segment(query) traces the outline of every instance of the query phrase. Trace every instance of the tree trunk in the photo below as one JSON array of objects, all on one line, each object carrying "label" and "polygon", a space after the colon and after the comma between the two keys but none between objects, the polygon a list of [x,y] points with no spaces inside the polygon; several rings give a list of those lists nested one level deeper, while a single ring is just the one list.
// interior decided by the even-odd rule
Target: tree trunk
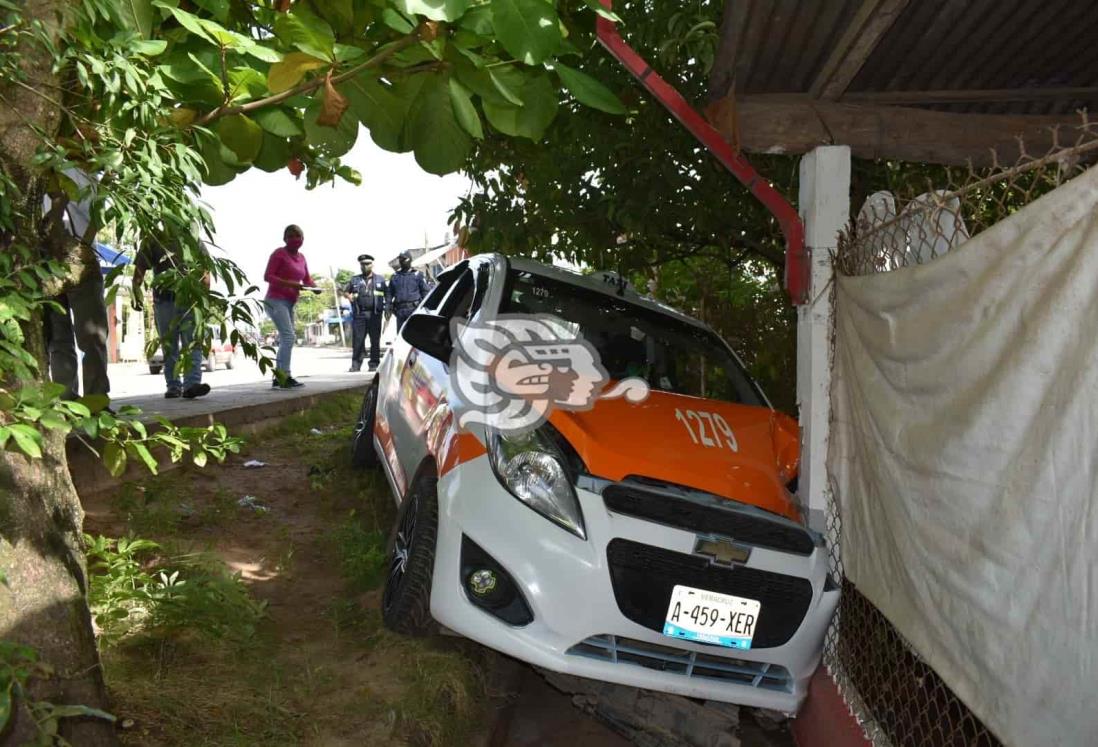
[{"label": "tree trunk", "polygon": [[[109,709],[86,598],[87,579],[81,547],[83,511],[68,472],[63,437],[53,432],[45,432],[42,459],[29,459],[16,452],[0,451],[0,569],[6,577],[6,586],[0,586],[0,639],[32,646],[53,675],[32,680],[28,695],[31,700]],[[13,200],[17,218],[11,243],[41,247],[39,225],[44,179],[32,166],[33,155],[43,141],[34,129],[52,139],[60,127],[61,113],[38,82],[57,82],[49,52],[37,44],[25,41],[17,48],[30,90],[10,80],[0,82],[0,167],[21,191]],[[118,744],[112,725],[97,719],[63,719],[60,732],[74,745],[95,747]],[[24,19],[38,21],[57,42],[67,4],[64,0],[28,0],[23,6]],[[18,744],[32,742],[38,730],[22,703],[15,703],[14,722],[0,737],[0,742]],[[41,373],[45,375],[44,332],[40,319],[25,328],[27,348],[39,361]]]}]

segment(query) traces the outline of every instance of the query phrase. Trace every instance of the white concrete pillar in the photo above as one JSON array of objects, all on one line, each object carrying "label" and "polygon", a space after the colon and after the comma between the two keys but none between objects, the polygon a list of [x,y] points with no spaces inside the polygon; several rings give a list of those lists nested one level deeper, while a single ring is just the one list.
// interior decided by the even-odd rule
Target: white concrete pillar
[{"label": "white concrete pillar", "polygon": [[828,485],[826,463],[829,433],[831,372],[830,345],[832,318],[830,283],[833,277],[832,256],[840,230],[848,224],[850,213],[850,151],[848,146],[820,146],[804,156],[800,161],[799,210],[804,225],[811,266],[809,301],[798,308],[797,349],[797,393],[802,445],[799,493],[802,504],[808,511],[810,526],[822,532],[825,528]]}]

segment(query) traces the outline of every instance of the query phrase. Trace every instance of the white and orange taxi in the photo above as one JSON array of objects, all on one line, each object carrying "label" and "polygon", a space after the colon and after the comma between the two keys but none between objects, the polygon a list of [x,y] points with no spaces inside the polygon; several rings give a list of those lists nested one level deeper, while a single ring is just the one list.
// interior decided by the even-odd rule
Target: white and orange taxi
[{"label": "white and orange taxi", "polygon": [[[796,476],[799,438],[796,422],[772,409],[730,348],[708,326],[636,293],[611,274],[583,275],[523,259],[479,255],[448,269],[399,334],[364,398],[351,452],[358,466],[381,466],[400,508],[392,534],[382,614],[387,627],[406,634],[426,634],[444,628],[547,670],[694,697],[795,713],[820,659],[823,637],[838,600],[822,536],[808,528],[789,486]],[[502,409],[489,381],[461,381],[453,369],[468,366],[473,335],[498,319],[548,319],[583,343],[610,391],[580,407],[562,391],[592,368],[576,342],[542,339],[510,350],[511,372],[508,391],[536,392],[509,410]],[[536,427],[514,430],[481,415],[486,402],[521,419],[542,408]],[[640,383],[641,396],[620,396],[621,382]]]}]

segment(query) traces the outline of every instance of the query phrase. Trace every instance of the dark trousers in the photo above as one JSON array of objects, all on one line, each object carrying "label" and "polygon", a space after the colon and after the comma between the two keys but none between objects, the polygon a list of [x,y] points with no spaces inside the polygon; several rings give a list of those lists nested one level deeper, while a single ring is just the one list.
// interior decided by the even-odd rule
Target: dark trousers
[{"label": "dark trousers", "polygon": [[102,275],[97,271],[54,300],[59,303],[63,310],[48,308],[45,315],[51,380],[66,387],[64,398],[75,398],[80,395],[80,369],[83,376],[83,395],[109,393],[107,337],[108,339],[108,323]]},{"label": "dark trousers", "polygon": [[369,365],[376,368],[380,360],[380,338],[382,322],[382,314],[356,315],[353,320],[353,339],[352,368],[360,369],[362,363],[367,335],[369,335],[370,342]]},{"label": "dark trousers", "polygon": [[397,331],[399,332],[408,318],[412,315],[415,310],[415,305],[409,306],[398,306],[394,308],[393,313],[397,321]]}]

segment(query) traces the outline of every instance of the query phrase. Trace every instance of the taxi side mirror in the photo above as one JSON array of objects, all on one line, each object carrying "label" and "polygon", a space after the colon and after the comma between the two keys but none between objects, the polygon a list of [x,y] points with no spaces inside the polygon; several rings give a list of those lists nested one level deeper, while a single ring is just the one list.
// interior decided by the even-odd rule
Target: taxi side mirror
[{"label": "taxi side mirror", "polygon": [[418,312],[411,315],[406,321],[401,330],[401,336],[414,348],[444,363],[449,364],[453,346],[450,334],[450,325],[448,319],[428,312]]}]

